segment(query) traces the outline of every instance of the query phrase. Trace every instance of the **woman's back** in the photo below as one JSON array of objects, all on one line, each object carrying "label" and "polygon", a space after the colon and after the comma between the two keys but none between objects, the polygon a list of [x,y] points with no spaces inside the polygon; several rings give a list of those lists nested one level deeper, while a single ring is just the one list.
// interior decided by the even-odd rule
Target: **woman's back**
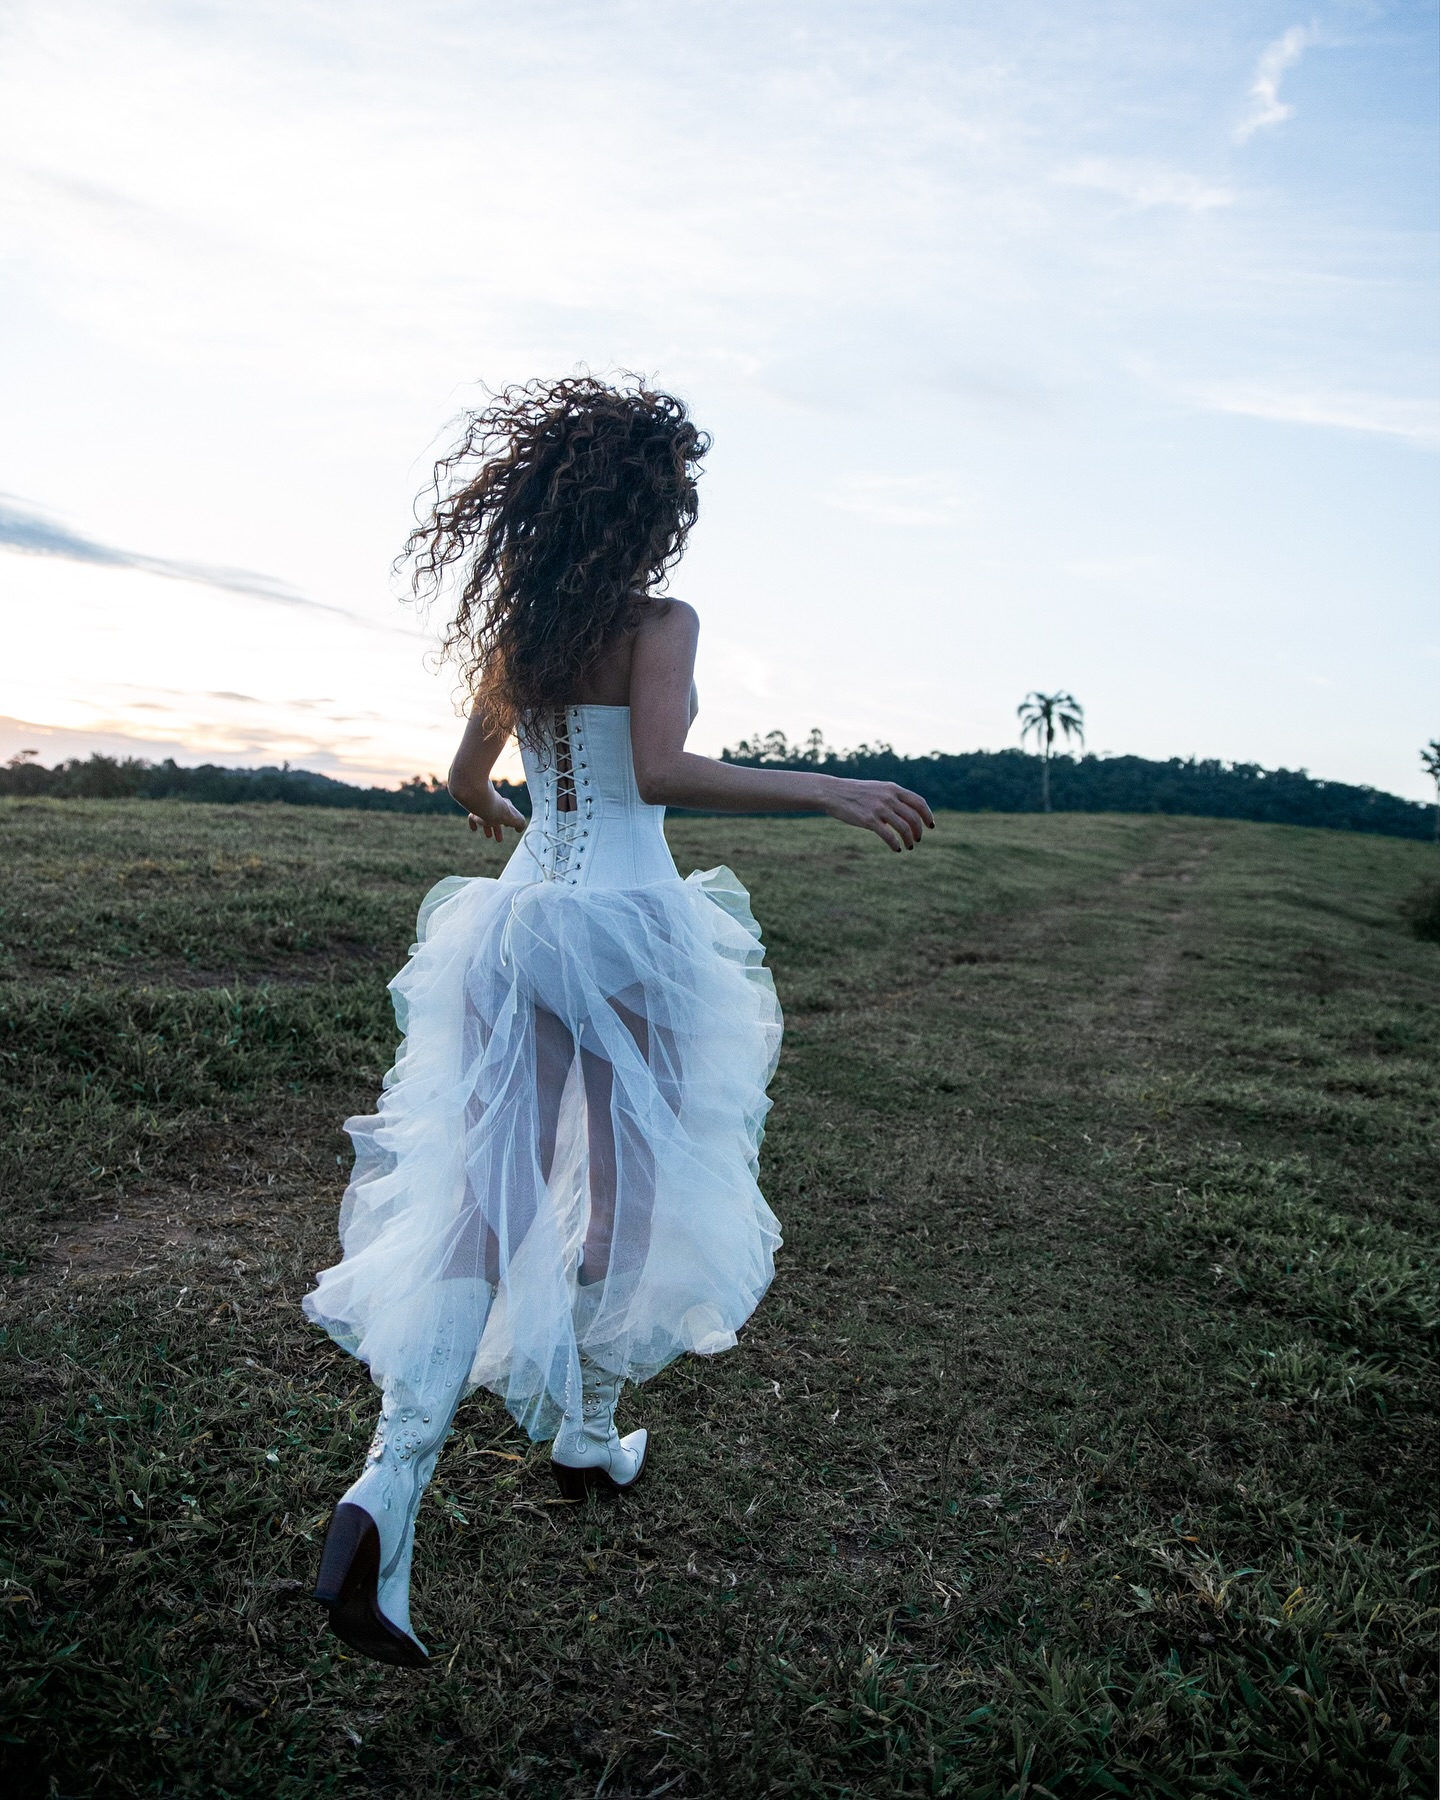
[{"label": "woman's back", "polygon": [[638,792],[631,749],[631,711],[627,705],[588,703],[547,709],[523,739],[521,748],[533,815],[501,879],[508,886],[548,881],[590,888],[636,889],[679,880],[663,832],[664,807],[648,805]]},{"label": "woman's back", "polygon": [[628,707],[631,696],[631,672],[637,635],[649,621],[648,616],[656,611],[654,602],[643,602],[642,615],[635,628],[625,631],[584,669],[571,696],[573,704],[615,707]]}]

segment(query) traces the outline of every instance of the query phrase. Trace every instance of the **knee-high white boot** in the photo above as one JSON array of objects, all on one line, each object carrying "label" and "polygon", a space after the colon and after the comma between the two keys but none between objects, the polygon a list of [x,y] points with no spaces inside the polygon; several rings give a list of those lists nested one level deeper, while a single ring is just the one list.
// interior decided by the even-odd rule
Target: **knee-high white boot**
[{"label": "knee-high white boot", "polygon": [[624,1380],[590,1362],[582,1352],[582,1399],[580,1411],[565,1418],[552,1445],[552,1469],[563,1496],[577,1500],[592,1491],[619,1492],[634,1486],[644,1469],[649,1433],[642,1428],[620,1438],[613,1415]]},{"label": "knee-high white boot", "polygon": [[464,1393],[494,1289],[482,1282],[466,1279],[440,1282],[438,1316],[430,1337],[384,1376],[381,1414],[363,1472],[338,1502],[327,1533],[315,1598],[329,1608],[332,1630],[353,1648],[384,1662],[416,1667],[427,1660],[427,1652],[412,1632],[409,1614],[409,1585],[416,1513]]}]

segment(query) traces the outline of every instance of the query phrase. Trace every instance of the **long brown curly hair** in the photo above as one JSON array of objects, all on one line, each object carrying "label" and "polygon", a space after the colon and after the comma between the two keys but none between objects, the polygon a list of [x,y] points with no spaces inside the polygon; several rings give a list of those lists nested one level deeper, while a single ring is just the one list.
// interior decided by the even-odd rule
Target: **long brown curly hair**
[{"label": "long brown curly hair", "polygon": [[410,534],[399,561],[411,563],[414,598],[427,603],[440,593],[451,565],[460,564],[460,590],[443,641],[443,654],[457,664],[464,687],[494,727],[528,733],[544,709],[569,701],[586,670],[639,618],[642,605],[659,594],[698,514],[697,467],[711,441],[691,423],[684,403],[629,374],[612,383],[583,373],[570,378],[507,386],[481,411],[466,413],[456,446],[435,464],[429,514]]}]

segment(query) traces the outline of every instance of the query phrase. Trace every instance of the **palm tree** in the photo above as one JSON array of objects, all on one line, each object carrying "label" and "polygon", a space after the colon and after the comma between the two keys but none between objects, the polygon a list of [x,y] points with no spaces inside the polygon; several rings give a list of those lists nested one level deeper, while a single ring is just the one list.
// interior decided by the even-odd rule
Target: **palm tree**
[{"label": "palm tree", "polygon": [[1421,765],[1436,783],[1436,804],[1435,835],[1436,841],[1440,843],[1440,739],[1431,740],[1420,753]]},{"label": "palm tree", "polygon": [[1057,731],[1066,739],[1073,735],[1084,743],[1083,708],[1067,691],[1048,695],[1033,690],[1017,710],[1022,725],[1021,744],[1033,733],[1039,742],[1042,756],[1042,805],[1045,812],[1051,811],[1049,766]]}]

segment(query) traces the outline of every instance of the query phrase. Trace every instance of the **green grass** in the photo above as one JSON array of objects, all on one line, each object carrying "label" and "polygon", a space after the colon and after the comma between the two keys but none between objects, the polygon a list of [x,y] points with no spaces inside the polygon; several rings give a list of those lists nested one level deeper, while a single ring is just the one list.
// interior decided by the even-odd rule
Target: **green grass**
[{"label": "green grass", "polygon": [[1435,1783],[1438,953],[1401,911],[1438,859],[1427,844],[1187,818],[949,816],[913,859],[823,822],[674,821],[681,868],[728,861],[752,888],[788,1018],[763,1179],[787,1232],[775,1286],[734,1354],[674,1365],[621,1413],[653,1428],[653,1471],[632,1500],[561,1507],[537,1453],[485,1396],[469,1403],[421,1518],[415,1614],[436,1661],[416,1676],[344,1656],[305,1597],[328,1507],[359,1464],[374,1407],[364,1373],[301,1321],[308,1272],[332,1259],[347,1111],[369,1108],[395,1042],[385,991],[432,879],[497,868],[497,855],[446,820],[296,809],[28,801],[0,803],[5,1299],[3,1760],[15,1796],[978,1796],[1428,1796]]}]

